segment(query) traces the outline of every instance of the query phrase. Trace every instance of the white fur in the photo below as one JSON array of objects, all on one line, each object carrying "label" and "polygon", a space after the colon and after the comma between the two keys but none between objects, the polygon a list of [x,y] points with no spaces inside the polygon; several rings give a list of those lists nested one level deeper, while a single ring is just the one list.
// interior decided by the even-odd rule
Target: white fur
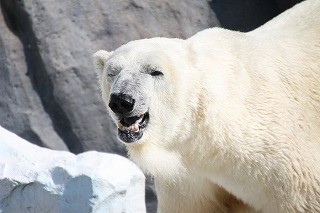
[{"label": "white fur", "polygon": [[[96,64],[104,60],[104,67],[97,66],[104,101],[108,104],[108,95],[112,82],[106,82],[107,67],[111,64],[119,63],[128,69],[132,66],[147,61],[161,68],[164,73],[164,78],[155,80],[154,88],[150,90],[151,97],[149,109],[150,113],[150,122],[141,140],[135,143],[126,145],[130,156],[144,171],[154,176],[159,200],[159,212],[247,212],[251,211],[270,212],[320,212],[320,0],[308,0],[298,5],[259,28],[249,33],[234,32],[217,28],[205,30],[186,40],[158,38],[134,41],[118,49],[109,57],[97,53],[95,57]],[[234,202],[227,204],[220,201],[233,196],[246,203],[242,205]]]}]

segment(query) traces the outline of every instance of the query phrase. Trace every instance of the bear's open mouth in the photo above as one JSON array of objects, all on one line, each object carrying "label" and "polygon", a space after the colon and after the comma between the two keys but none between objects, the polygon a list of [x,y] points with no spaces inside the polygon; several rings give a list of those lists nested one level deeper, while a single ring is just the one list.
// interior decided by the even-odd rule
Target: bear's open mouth
[{"label": "bear's open mouth", "polygon": [[138,140],[143,136],[143,132],[145,129],[148,123],[149,119],[149,114],[147,111],[146,113],[141,115],[129,117],[122,117],[119,123],[118,124],[118,135],[119,137],[123,142],[130,143],[134,142]]}]

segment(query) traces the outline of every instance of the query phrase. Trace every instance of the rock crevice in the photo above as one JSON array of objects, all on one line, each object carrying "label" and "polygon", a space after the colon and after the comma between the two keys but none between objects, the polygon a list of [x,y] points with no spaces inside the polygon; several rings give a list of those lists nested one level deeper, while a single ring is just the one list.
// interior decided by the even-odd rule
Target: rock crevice
[{"label": "rock crevice", "polygon": [[27,66],[27,75],[30,79],[33,87],[39,96],[44,109],[51,119],[54,129],[63,140],[71,152],[76,153],[80,153],[84,151],[84,149],[76,134],[72,130],[70,121],[61,107],[55,100],[53,83],[50,78],[43,61],[38,46],[38,41],[32,27],[32,23],[28,14],[23,8],[23,4],[21,1],[11,0],[4,0],[1,7],[7,26],[20,40],[23,46],[23,49]]}]

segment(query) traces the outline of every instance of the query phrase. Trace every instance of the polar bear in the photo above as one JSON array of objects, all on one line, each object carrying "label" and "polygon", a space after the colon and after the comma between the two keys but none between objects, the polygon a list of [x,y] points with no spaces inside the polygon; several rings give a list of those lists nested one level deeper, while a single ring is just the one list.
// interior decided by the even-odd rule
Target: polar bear
[{"label": "polar bear", "polygon": [[188,212],[320,212],[320,0],[306,0],[257,29],[247,33],[235,32],[218,28],[208,29],[200,32],[188,39],[156,38],[133,41],[122,46],[113,52],[101,50],[94,54],[94,62],[102,93],[102,97],[118,127],[118,137],[125,145],[131,158],[146,172],[154,176],[158,199],[158,212],[164,213]]}]

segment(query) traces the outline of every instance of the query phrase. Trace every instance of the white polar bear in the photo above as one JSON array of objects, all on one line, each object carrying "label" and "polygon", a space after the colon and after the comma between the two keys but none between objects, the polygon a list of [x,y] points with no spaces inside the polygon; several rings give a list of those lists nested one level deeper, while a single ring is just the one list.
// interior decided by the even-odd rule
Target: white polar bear
[{"label": "white polar bear", "polygon": [[125,143],[131,158],[146,172],[154,176],[158,198],[158,212],[256,212],[320,212],[320,0],[308,0],[296,6],[254,31],[243,33],[216,28],[205,30],[186,40],[162,38],[157,38],[134,41],[119,48],[114,52],[98,51],[94,56],[95,67],[98,75],[104,101],[109,107],[111,115],[118,125],[119,139]]}]

